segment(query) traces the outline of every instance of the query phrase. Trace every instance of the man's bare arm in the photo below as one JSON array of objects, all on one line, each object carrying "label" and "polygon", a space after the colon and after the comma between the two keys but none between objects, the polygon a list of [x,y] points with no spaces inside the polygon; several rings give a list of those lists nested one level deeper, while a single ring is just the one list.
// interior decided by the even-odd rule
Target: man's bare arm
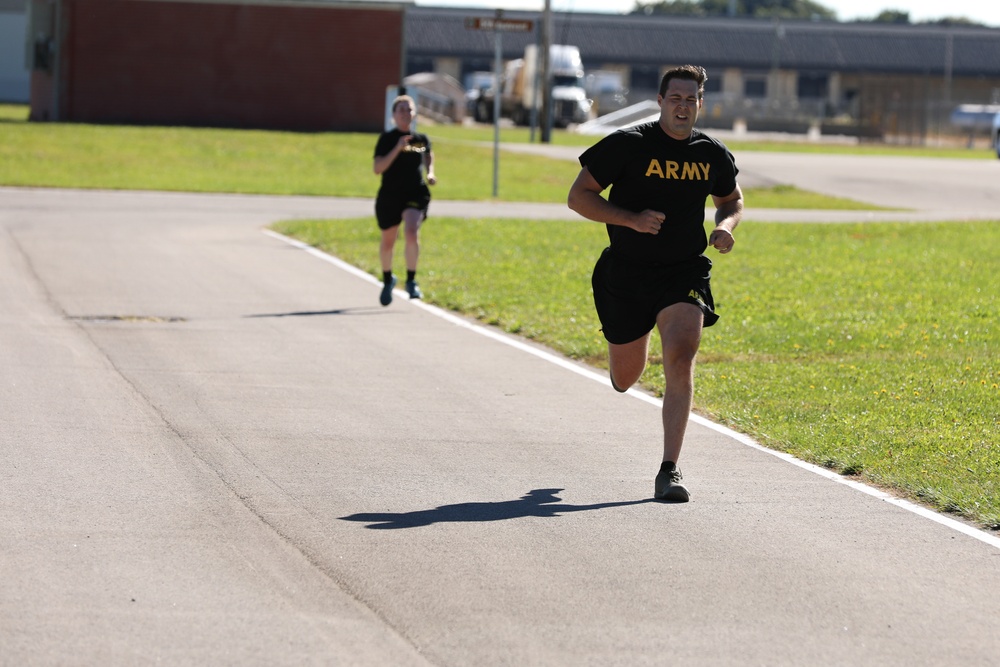
[{"label": "man's bare arm", "polygon": [[715,217],[716,225],[709,237],[708,244],[723,253],[727,253],[731,251],[735,243],[733,231],[741,221],[744,205],[741,188],[737,185],[733,192],[724,197],[711,196],[716,207]]},{"label": "man's bare arm", "polygon": [[647,210],[637,213],[619,207],[607,201],[600,193],[604,190],[585,166],[580,172],[570,189],[567,202],[570,209],[591,220],[608,224],[628,227],[642,233],[658,234],[666,215],[662,212]]}]

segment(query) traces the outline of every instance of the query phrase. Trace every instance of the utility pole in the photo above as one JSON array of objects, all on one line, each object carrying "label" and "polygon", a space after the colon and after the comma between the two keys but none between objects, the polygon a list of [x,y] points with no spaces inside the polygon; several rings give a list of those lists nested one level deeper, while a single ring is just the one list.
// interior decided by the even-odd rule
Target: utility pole
[{"label": "utility pole", "polygon": [[[494,153],[493,176],[492,195],[495,199],[498,195],[499,161],[500,117],[501,109],[502,75],[502,34],[500,30],[494,29],[495,60],[493,112],[494,130]],[[503,9],[496,9],[496,20],[499,24],[502,19]]]},{"label": "utility pole", "polygon": [[551,56],[552,26],[551,0],[545,0],[542,25],[542,42],[539,49],[540,53],[542,74],[542,100],[541,139],[542,143],[551,143],[552,113],[552,101],[551,97],[552,87]]}]

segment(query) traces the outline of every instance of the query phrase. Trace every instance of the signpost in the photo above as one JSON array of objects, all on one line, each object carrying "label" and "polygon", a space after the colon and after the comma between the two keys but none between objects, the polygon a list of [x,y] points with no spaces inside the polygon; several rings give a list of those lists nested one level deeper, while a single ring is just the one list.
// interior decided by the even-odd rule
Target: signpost
[{"label": "signpost", "polygon": [[493,188],[492,195],[495,199],[498,195],[499,153],[499,132],[502,62],[502,48],[501,35],[505,32],[530,32],[533,28],[532,20],[506,19],[502,18],[502,10],[497,10],[495,18],[485,17],[471,17],[465,19],[465,28],[471,30],[490,31],[494,33],[495,50],[494,93],[494,109],[493,113],[494,129],[494,155]]},{"label": "signpost", "polygon": [[533,21],[529,20],[511,19],[505,19],[499,16],[495,18],[481,17],[466,18],[465,25],[466,29],[500,32],[530,32],[533,28]]}]

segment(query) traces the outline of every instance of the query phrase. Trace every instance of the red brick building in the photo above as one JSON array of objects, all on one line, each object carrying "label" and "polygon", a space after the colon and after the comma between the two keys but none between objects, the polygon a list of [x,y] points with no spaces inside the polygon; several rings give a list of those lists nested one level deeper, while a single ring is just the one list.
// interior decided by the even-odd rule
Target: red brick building
[{"label": "red brick building", "polygon": [[29,0],[30,34],[35,36],[31,90],[31,119],[70,122],[178,125],[300,130],[379,131],[383,128],[386,88],[403,80],[405,3],[302,2],[291,0],[240,3],[215,0]]}]

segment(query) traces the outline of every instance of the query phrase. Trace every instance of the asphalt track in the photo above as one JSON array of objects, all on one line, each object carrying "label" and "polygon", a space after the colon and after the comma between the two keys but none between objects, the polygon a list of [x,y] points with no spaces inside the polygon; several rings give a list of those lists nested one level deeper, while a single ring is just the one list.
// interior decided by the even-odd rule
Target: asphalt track
[{"label": "asphalt track", "polygon": [[[615,394],[597,373],[531,345],[401,298],[382,309],[370,278],[263,230],[282,218],[371,215],[371,200],[0,189],[0,665],[995,665],[1000,654],[1000,539],[769,453],[700,420],[692,422],[682,464],[693,502],[672,506],[649,501],[659,448],[659,410],[648,396]],[[434,202],[434,214],[560,216],[550,207]],[[912,202],[928,184],[913,183]]]}]

